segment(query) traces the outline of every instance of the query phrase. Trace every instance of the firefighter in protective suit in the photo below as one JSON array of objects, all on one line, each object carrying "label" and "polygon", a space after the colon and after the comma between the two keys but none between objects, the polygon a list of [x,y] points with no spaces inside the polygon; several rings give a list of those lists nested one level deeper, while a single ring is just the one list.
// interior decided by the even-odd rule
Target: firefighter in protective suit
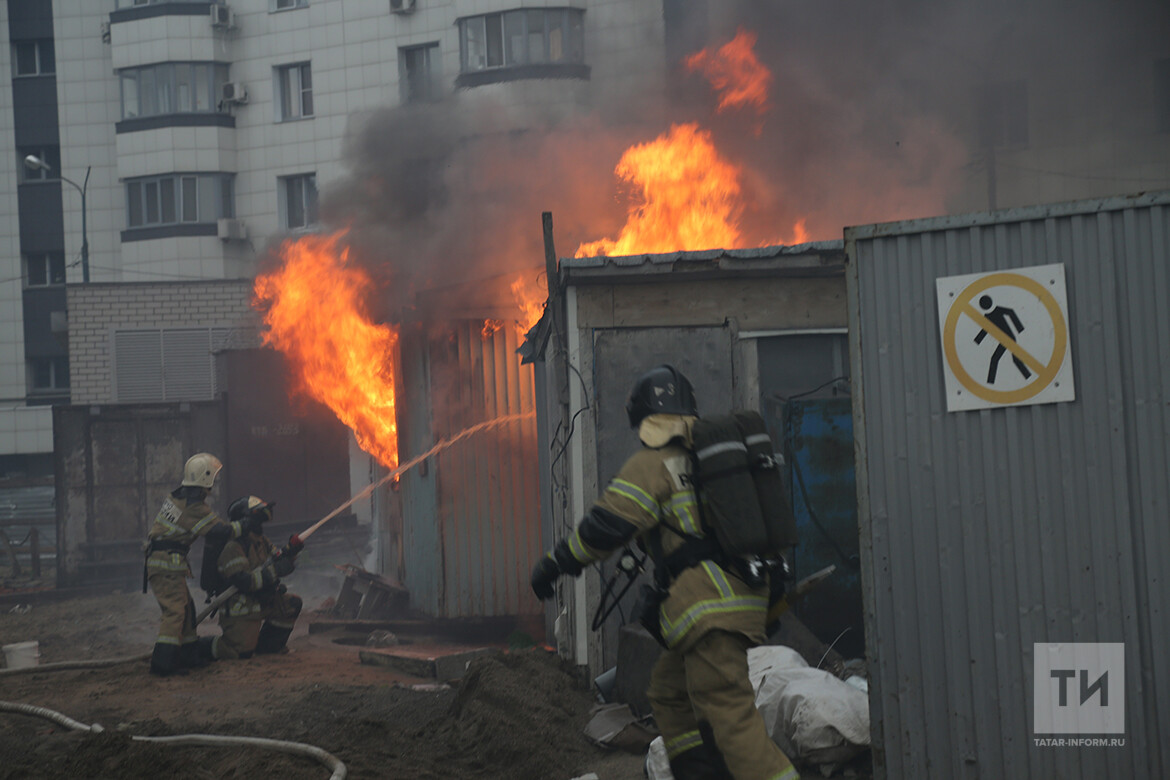
[{"label": "firefighter in protective suit", "polygon": [[554,583],[560,575],[577,576],[584,567],[609,555],[635,538],[652,553],[656,565],[669,571],[668,588],[642,618],[666,649],[653,669],[648,693],[656,721],[664,739],[673,775],[679,780],[730,778],[737,780],[796,780],[798,772],[769,736],[755,704],[747,663],[747,649],[764,642],[769,590],[767,580],[750,582],[722,556],[713,534],[705,532],[691,481],[691,426],[699,414],[690,381],[669,365],[648,370],[635,384],[626,407],[631,427],[637,429],[643,448],[629,458],[574,531],[535,565],[530,583],[540,599],[554,597]]},{"label": "firefighter in protective suit", "polygon": [[211,643],[211,655],[217,659],[246,659],[255,654],[278,653],[284,650],[303,605],[302,599],[289,593],[279,579],[294,571],[296,556],[304,545],[291,543],[283,548],[275,547],[262,532],[262,523],[272,520],[274,505],[253,495],[235,500],[229,508],[229,518],[247,525],[251,532],[225,544],[218,557],[217,566],[222,589],[234,585],[239,592],[222,605],[219,622],[223,633]]},{"label": "firefighter in protective suit", "polygon": [[185,582],[191,575],[187,555],[192,544],[200,537],[225,539],[238,536],[245,531],[239,523],[227,523],[204,502],[223,465],[214,455],[203,452],[191,456],[185,463],[181,485],[165,499],[151,526],[145,548],[143,592],[146,593],[148,583],[158,602],[162,613],[160,627],[151,661],[150,672],[162,676],[185,673],[186,669],[201,666],[207,655],[206,648],[200,649],[200,641],[205,645],[211,640],[196,635],[194,602]]}]

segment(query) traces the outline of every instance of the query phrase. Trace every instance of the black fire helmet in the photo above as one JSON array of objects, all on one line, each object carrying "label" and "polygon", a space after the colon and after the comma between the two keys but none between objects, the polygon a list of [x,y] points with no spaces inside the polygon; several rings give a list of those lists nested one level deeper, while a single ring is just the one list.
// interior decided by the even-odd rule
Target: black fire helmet
[{"label": "black fire helmet", "polygon": [[266,522],[272,519],[272,511],[276,502],[267,502],[255,496],[246,496],[233,501],[229,508],[229,519],[233,522],[238,522],[248,516],[255,517],[261,522]]},{"label": "black fire helmet", "polygon": [[637,379],[630,394],[626,407],[631,427],[636,429],[647,416],[654,414],[672,414],[698,416],[697,404],[693,388],[689,380],[672,366],[663,364],[649,370]]}]

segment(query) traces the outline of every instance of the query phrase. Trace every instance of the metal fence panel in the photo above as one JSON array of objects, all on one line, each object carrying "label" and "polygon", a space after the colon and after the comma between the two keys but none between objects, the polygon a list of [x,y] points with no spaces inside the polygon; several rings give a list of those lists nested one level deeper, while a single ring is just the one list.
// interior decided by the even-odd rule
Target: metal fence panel
[{"label": "metal fence panel", "polygon": [[[1167,586],[1160,569],[1170,548],[1170,319],[1166,315],[1170,191],[1141,196],[846,229],[860,524],[876,764],[884,777],[1165,777],[1170,771],[1160,737],[1170,728],[1170,674],[1162,660],[1170,640]],[[1064,263],[1076,401],[947,413],[935,286],[937,277]],[[1126,735],[1124,747],[1048,747],[1033,741],[1033,643],[1123,642],[1125,646]]]}]

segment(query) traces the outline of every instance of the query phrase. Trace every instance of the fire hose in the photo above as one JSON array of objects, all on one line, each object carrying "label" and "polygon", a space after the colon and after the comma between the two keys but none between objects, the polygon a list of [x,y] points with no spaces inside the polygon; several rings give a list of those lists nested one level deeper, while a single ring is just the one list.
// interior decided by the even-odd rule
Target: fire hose
[{"label": "fire hose", "polygon": [[[132,741],[153,742],[172,745],[233,746],[246,746],[259,747],[312,758],[327,766],[333,772],[329,780],[344,780],[348,771],[343,762],[323,749],[303,743],[259,738],[198,734],[163,737],[131,736]],[[442,440],[423,453],[400,465],[378,481],[368,486],[302,532],[290,537],[290,546],[299,546],[322,526],[357,501],[371,494],[376,488],[402,474],[438,452],[475,433],[533,416],[534,411],[503,416],[473,426],[448,439]],[[0,675],[17,674],[55,670],[99,668],[148,659],[152,654],[146,654],[119,658],[60,662],[31,667],[0,670]],[[104,731],[100,724],[84,725],[56,711],[37,706],[4,701],[0,701],[0,712],[13,712],[46,718],[73,730],[97,733]],[[196,625],[239,591],[233,585],[216,596],[195,618]]]},{"label": "fire hose", "polygon": [[[200,734],[186,734],[165,737],[131,736],[132,741],[157,743],[166,745],[185,746],[228,746],[257,747],[314,759],[331,770],[330,780],[346,780],[347,769],[344,763],[328,752],[315,746],[303,743],[263,738]],[[9,712],[45,718],[72,730],[93,733],[101,733],[106,730],[98,723],[88,725],[76,721],[61,713],[47,708],[14,702],[0,701],[0,712]]]},{"label": "fire hose", "polygon": [[[290,546],[299,547],[322,526],[357,501],[369,496],[377,488],[423,462],[438,452],[443,450],[463,439],[478,432],[534,416],[536,412],[527,412],[502,416],[470,427],[450,438],[441,440],[425,452],[400,465],[376,482],[371,484],[323,517],[301,533],[291,535],[289,542]],[[210,600],[204,608],[195,616],[195,626],[200,623],[239,591],[235,586],[230,586]]]}]

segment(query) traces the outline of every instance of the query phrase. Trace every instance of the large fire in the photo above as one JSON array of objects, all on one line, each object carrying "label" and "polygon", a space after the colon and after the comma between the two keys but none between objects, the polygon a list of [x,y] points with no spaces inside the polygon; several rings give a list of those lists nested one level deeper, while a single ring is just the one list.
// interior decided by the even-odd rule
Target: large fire
[{"label": "large fire", "polygon": [[[635,190],[635,200],[628,212],[626,223],[615,240],[606,238],[580,244],[575,257],[612,256],[739,247],[744,245],[739,222],[744,209],[742,198],[743,169],[720,154],[710,132],[693,123],[673,125],[669,131],[651,142],[634,145],[623,154],[614,173]],[[717,49],[704,49],[685,58],[683,64],[688,71],[700,71],[719,94],[717,112],[732,108],[753,107],[760,116],[769,109],[768,92],[773,75],[755,56],[756,35],[741,29],[733,39]],[[802,244],[808,240],[805,219],[798,219],[778,242],[775,233],[762,243]],[[756,125],[757,136],[763,126]]]},{"label": "large fire", "polygon": [[762,114],[768,110],[768,91],[773,75],[757,58],[754,51],[756,34],[740,29],[733,39],[716,50],[706,48],[685,58],[684,65],[689,72],[701,71],[719,95],[717,111],[721,112],[726,109],[753,106],[758,114]]},{"label": "large fire", "polygon": [[693,123],[673,125],[669,131],[650,142],[635,145],[625,150],[614,172],[638,191],[639,198],[630,208],[627,221],[616,240],[607,239],[581,244],[576,251],[576,257],[609,256],[734,247],[741,241],[737,224],[740,211],[740,168],[724,159],[715,148],[710,132]]},{"label": "large fire", "polygon": [[367,312],[367,296],[373,288],[367,272],[349,262],[348,250],[341,244],[341,234],[306,236],[284,242],[280,247],[281,267],[255,279],[253,305],[264,313],[264,343],[283,352],[290,363],[296,390],[326,405],[353,431],[360,446],[389,469],[397,467],[398,457],[393,362],[399,337],[396,328],[372,322]]}]

